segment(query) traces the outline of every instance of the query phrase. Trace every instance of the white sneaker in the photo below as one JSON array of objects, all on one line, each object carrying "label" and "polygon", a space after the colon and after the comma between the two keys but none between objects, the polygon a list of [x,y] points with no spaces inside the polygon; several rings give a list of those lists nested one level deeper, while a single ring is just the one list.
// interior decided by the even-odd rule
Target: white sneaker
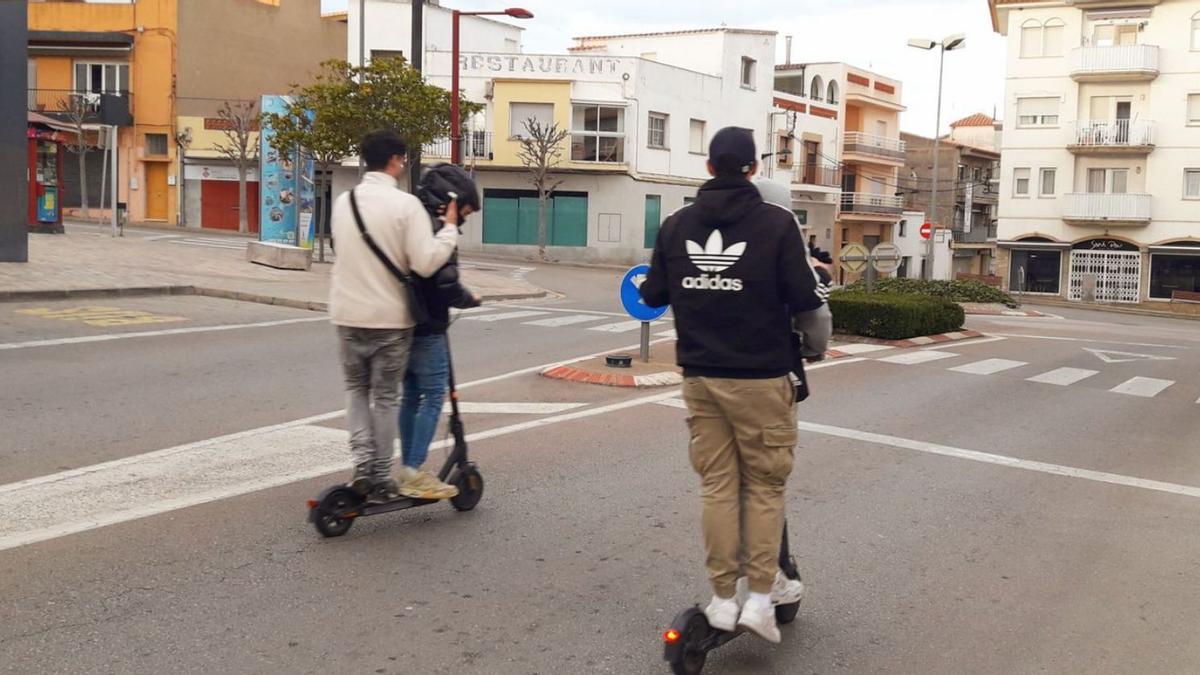
[{"label": "white sneaker", "polygon": [[799,579],[789,579],[782,571],[778,571],[775,577],[770,594],[772,603],[776,605],[797,603],[802,599],[804,592],[804,587]]},{"label": "white sneaker", "polygon": [[732,632],[736,630],[740,608],[738,602],[733,598],[725,599],[714,596],[704,612],[710,627],[723,631]]},{"label": "white sneaker", "polygon": [[742,610],[737,622],[738,626],[756,634],[769,642],[777,644],[781,642],[781,635],[776,621],[774,607],[770,604],[761,604],[750,601]]}]

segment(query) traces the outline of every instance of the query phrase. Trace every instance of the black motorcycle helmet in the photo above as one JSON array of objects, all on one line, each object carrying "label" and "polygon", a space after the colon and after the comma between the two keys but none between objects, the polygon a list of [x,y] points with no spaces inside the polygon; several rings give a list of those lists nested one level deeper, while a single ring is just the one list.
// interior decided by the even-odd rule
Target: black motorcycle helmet
[{"label": "black motorcycle helmet", "polygon": [[463,168],[445,163],[430,166],[423,174],[417,188],[417,196],[431,214],[440,215],[452,200],[456,200],[460,211],[466,207],[470,207],[475,211],[479,211],[481,207],[478,189],[473,179]]}]

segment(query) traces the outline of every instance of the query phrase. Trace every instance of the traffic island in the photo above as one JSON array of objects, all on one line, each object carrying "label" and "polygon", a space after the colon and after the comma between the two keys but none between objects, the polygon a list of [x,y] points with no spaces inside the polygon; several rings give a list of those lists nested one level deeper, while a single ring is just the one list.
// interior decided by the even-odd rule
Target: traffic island
[{"label": "traffic island", "polygon": [[644,362],[638,357],[636,349],[614,352],[631,354],[633,358],[629,368],[614,368],[606,366],[608,354],[569,364],[552,366],[542,371],[541,375],[548,378],[605,386],[646,388],[679,385],[682,381],[681,371],[675,364],[675,340],[651,343],[649,362]]}]

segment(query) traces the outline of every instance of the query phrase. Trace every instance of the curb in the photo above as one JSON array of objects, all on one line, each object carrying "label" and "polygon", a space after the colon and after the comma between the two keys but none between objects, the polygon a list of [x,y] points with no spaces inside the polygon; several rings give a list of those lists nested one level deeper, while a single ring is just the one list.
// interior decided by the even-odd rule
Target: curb
[{"label": "curb", "polygon": [[[858,337],[852,341],[856,344],[870,344],[888,346],[898,348],[909,348],[985,337],[984,333],[973,330],[964,330],[919,337],[902,340],[892,340]],[[840,358],[853,355],[833,349],[826,353],[832,358]]]},{"label": "curb", "polygon": [[549,367],[540,373],[543,377],[587,384],[593,384],[605,386],[640,388],[670,386],[681,384],[683,379],[681,374],[673,371],[667,371],[638,376],[623,374],[594,372],[567,365]]},{"label": "curb", "polygon": [[974,310],[964,312],[968,316],[998,316],[1021,317],[1032,317],[1043,318],[1048,316],[1044,313],[1032,310],[1019,310],[1010,309],[1006,310]]}]

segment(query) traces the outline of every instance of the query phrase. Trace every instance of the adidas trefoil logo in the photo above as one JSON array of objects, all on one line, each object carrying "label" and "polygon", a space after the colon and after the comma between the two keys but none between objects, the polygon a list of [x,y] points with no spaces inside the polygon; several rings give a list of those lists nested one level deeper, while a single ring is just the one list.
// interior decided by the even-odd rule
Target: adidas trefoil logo
[{"label": "adidas trefoil logo", "polygon": [[723,279],[720,274],[736,264],[745,252],[747,246],[746,242],[737,243],[725,248],[722,233],[718,228],[712,232],[703,247],[696,242],[690,240],[686,241],[686,250],[691,261],[700,271],[715,273],[714,277],[704,273],[697,277],[683,277],[682,286],[687,289],[739,291],[744,287],[741,279]]}]

